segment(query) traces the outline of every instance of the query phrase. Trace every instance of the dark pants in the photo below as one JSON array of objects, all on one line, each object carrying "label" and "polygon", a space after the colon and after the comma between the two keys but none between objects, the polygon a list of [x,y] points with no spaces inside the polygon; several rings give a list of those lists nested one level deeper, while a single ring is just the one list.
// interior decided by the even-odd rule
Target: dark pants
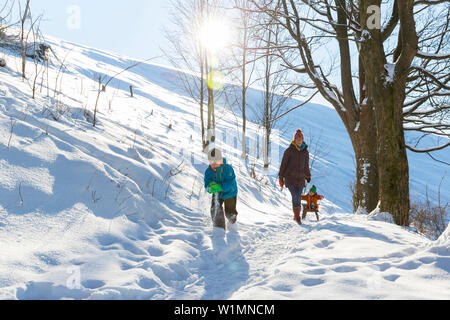
[{"label": "dark pants", "polygon": [[[220,198],[219,194],[213,194],[212,200],[211,211],[211,216],[215,227],[225,228],[225,217],[230,218],[233,214],[237,215],[238,213],[236,209],[237,197],[230,198],[224,200]],[[225,204],[225,210],[222,208]]]},{"label": "dark pants", "polygon": [[294,186],[289,186],[288,188],[290,192],[292,197],[292,201],[293,207],[301,207],[301,199],[303,188],[298,187]]}]

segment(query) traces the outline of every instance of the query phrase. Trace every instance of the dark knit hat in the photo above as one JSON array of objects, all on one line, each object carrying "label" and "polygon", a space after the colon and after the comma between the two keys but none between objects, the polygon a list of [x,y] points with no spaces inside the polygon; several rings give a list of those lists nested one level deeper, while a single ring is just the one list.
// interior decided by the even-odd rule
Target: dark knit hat
[{"label": "dark knit hat", "polygon": [[317,193],[317,189],[315,185],[314,185],[310,188],[309,192],[316,193]]}]

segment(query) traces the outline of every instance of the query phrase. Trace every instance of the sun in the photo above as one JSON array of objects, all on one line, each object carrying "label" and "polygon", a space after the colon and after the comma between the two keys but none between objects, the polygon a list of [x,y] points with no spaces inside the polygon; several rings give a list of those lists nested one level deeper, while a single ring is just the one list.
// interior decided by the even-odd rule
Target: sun
[{"label": "sun", "polygon": [[203,22],[200,27],[199,37],[202,46],[212,54],[216,53],[220,50],[223,49],[229,45],[231,40],[231,25],[228,21],[223,18],[217,17],[211,17]]}]

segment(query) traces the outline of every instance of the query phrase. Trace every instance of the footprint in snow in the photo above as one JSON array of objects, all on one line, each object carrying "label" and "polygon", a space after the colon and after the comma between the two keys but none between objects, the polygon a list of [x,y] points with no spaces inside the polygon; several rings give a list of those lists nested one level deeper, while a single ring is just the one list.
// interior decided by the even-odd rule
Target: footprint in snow
[{"label": "footprint in snow", "polygon": [[316,286],[324,283],[325,281],[322,279],[308,278],[310,279],[305,279],[301,281],[302,284],[309,287]]},{"label": "footprint in snow", "polygon": [[400,279],[400,275],[394,274],[390,275],[389,275],[382,277],[385,279],[389,281],[395,282],[399,277]]},{"label": "footprint in snow", "polygon": [[320,248],[325,248],[329,246],[329,245],[333,243],[332,241],[327,240],[323,240],[319,242],[315,244],[314,243],[315,247]]},{"label": "footprint in snow", "polygon": [[159,257],[163,255],[164,253],[164,251],[160,248],[152,245],[148,247],[147,250],[150,256],[157,257]]},{"label": "footprint in snow", "polygon": [[407,262],[397,266],[397,268],[407,270],[413,270],[418,269],[421,265],[421,264],[414,261],[411,261]]},{"label": "footprint in snow", "polygon": [[81,283],[84,288],[91,289],[97,289],[104,286],[105,284],[105,282],[100,280],[84,280],[86,281],[82,281]]},{"label": "footprint in snow", "polygon": [[348,273],[352,272],[357,271],[357,268],[352,266],[342,266],[335,268],[332,270],[338,273]]},{"label": "footprint in snow", "polygon": [[303,271],[303,273],[310,275],[322,275],[326,273],[326,270],[322,268],[318,268],[320,269],[314,269]]},{"label": "footprint in snow", "polygon": [[158,286],[158,283],[153,279],[148,278],[144,277],[141,277],[137,282],[138,285],[143,289],[149,289],[154,288]]}]

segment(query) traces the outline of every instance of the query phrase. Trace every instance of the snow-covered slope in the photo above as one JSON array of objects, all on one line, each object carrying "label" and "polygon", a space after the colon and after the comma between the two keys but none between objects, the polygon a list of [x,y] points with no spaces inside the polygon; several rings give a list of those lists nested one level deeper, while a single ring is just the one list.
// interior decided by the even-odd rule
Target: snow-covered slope
[{"label": "snow-covered slope", "polygon": [[[321,193],[328,198],[322,204],[320,222],[310,215],[301,227],[291,222],[290,196],[276,188],[275,165],[267,175],[256,165],[257,181],[249,175],[254,160],[241,161],[239,148],[233,143],[221,145],[235,169],[240,190],[238,207],[239,223],[225,232],[212,228],[209,215],[209,197],[203,189],[203,173],[207,165],[199,148],[198,109],[177,85],[174,70],[146,62],[120,75],[100,97],[98,123],[95,129],[86,119],[84,109],[92,113],[95,100],[98,75],[112,75],[132,64],[135,60],[54,39],[48,39],[60,60],[66,57],[67,70],[56,80],[59,67],[57,60],[50,72],[48,98],[46,78],[34,101],[28,83],[22,81],[18,73],[19,59],[6,52],[5,57],[9,67],[0,71],[0,299],[320,299],[343,298],[349,299],[418,298],[445,299],[450,296],[450,247],[448,230],[435,242],[389,223],[347,213],[351,210],[349,185],[353,178],[354,163],[350,143],[335,112],[328,107],[311,104],[293,113],[285,135],[275,142],[280,150],[288,145],[294,128],[302,127],[305,132],[320,132],[328,149],[327,155],[320,159],[313,175]],[[411,158],[412,193],[423,194],[425,184],[438,185],[443,169],[426,157]],[[235,117],[225,112],[219,112],[219,133],[228,135],[236,130]],[[249,134],[256,134],[258,127],[250,123]],[[135,98],[129,98],[128,87],[134,86]],[[53,92],[56,82],[61,89],[60,95]],[[444,181],[443,190],[449,190],[448,182]],[[27,64],[31,76],[33,65]],[[448,150],[440,154],[448,158]]]}]

